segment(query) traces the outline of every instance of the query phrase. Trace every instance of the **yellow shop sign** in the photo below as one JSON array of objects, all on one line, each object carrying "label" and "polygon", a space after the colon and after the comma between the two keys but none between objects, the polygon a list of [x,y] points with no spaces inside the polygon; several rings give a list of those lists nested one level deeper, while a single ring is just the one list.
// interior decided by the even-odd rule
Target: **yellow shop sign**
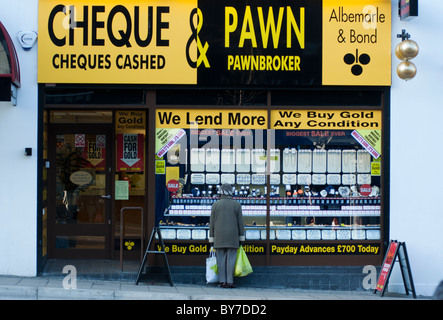
[{"label": "yellow shop sign", "polygon": [[360,130],[362,129],[381,130],[381,111],[377,110],[271,110],[271,129],[287,129],[310,130]]},{"label": "yellow shop sign", "polygon": [[216,129],[267,129],[267,110],[228,110],[198,109],[193,110],[173,109],[158,109],[156,112],[156,128],[180,128],[205,129],[209,128]]},{"label": "yellow shop sign", "polygon": [[81,0],[73,1],[39,0],[38,83],[79,83],[177,85],[228,87],[246,86],[251,87],[273,86],[288,87],[300,86],[371,85],[383,86],[390,85],[391,71],[391,0],[324,0],[292,1],[278,0],[242,1],[155,0],[151,1]]},{"label": "yellow shop sign", "polygon": [[80,0],[73,2],[43,0],[39,2],[39,37],[38,82],[50,83],[148,83],[195,84],[197,79],[196,70],[190,67],[183,52],[191,32],[188,20],[191,12],[197,5],[197,1],[186,0],[178,2],[170,0],[138,1],[126,1],[123,6],[119,1],[100,0],[92,1]]},{"label": "yellow shop sign", "polygon": [[391,85],[391,47],[390,43],[391,33],[391,1],[385,0],[376,0],[372,1],[362,0],[323,0],[323,21],[322,44],[323,50],[322,59],[323,63],[322,74],[322,85]]}]

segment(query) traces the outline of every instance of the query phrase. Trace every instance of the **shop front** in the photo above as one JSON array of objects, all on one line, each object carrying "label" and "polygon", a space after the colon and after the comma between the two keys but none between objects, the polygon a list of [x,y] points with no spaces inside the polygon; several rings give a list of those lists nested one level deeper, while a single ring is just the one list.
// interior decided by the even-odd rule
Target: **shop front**
[{"label": "shop front", "polygon": [[142,2],[77,1],[75,6],[47,0],[39,2],[39,96],[42,152],[41,235],[43,245],[42,258],[118,259],[120,250],[124,250],[124,259],[139,259],[154,226],[160,228],[170,264],[174,266],[201,266],[209,252],[208,234],[211,205],[217,200],[220,184],[231,183],[235,199],[242,205],[246,231],[244,247],[255,266],[349,266],[380,265],[389,236],[389,171],[389,125],[391,2],[382,0],[373,2],[301,1],[290,4],[284,1],[270,1],[227,3],[220,1],[158,1],[148,5]]}]

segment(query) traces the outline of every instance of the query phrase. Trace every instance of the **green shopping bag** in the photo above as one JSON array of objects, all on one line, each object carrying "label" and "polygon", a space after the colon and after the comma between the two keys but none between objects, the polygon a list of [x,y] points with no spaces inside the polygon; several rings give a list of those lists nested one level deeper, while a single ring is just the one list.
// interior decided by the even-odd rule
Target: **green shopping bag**
[{"label": "green shopping bag", "polygon": [[243,277],[253,272],[251,265],[242,246],[240,246],[237,252],[236,264],[235,265],[234,276],[239,277]]}]

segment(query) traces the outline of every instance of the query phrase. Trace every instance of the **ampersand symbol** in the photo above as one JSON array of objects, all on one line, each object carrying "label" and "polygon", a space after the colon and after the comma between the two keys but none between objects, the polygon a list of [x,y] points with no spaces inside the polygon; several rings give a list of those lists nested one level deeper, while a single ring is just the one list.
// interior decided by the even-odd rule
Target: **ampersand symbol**
[{"label": "ampersand symbol", "polygon": [[337,41],[340,43],[346,43],[345,38],[343,35],[344,31],[345,30],[341,29],[339,31],[339,36],[338,34]]},{"label": "ampersand symbol", "polygon": [[[206,41],[203,47],[198,35],[203,25],[203,16],[201,10],[195,7],[191,12],[190,17],[190,26],[192,33],[191,37],[188,39],[186,47],[186,58],[189,65],[193,68],[197,68],[203,62],[206,68],[210,68],[210,65],[206,55],[209,45]],[[190,54],[190,46],[195,39],[199,55],[196,62],[191,59]],[[195,28],[193,20],[195,15],[197,15],[197,25]]]}]

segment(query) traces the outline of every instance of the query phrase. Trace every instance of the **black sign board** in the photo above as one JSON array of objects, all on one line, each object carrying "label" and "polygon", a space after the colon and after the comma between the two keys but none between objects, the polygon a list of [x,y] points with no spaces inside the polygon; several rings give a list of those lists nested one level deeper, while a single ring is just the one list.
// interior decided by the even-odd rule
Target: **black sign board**
[{"label": "black sign board", "polygon": [[[138,285],[139,281],[140,281],[142,276],[147,274],[143,274],[143,270],[144,270],[146,265],[146,270],[148,270],[147,257],[149,253],[158,254],[163,255],[164,263],[170,286],[174,286],[169,265],[163,240],[160,228],[154,227],[151,234],[150,239],[140,266],[139,269],[135,284]],[[156,234],[160,242],[160,248],[152,250],[150,249]]]},{"label": "black sign board", "polygon": [[400,20],[407,20],[413,17],[419,16],[418,15],[418,0],[399,0],[399,12]]},{"label": "black sign board", "polygon": [[232,85],[240,83],[247,86],[252,85],[278,86],[287,85],[321,85],[322,55],[322,2],[318,0],[300,0],[288,2],[284,0],[238,1],[230,1],[228,7],[225,1],[206,1],[200,0],[197,5],[204,18],[204,26],[198,33],[198,40],[201,44],[200,53],[201,67],[198,68],[198,82],[207,85]]},{"label": "black sign board", "polygon": [[414,285],[405,242],[391,241],[385,256],[381,269],[380,273],[374,293],[380,293],[382,297],[385,292],[389,279],[392,270],[396,260],[399,262],[406,294],[407,296],[411,292],[414,298],[416,298],[416,294]]}]

